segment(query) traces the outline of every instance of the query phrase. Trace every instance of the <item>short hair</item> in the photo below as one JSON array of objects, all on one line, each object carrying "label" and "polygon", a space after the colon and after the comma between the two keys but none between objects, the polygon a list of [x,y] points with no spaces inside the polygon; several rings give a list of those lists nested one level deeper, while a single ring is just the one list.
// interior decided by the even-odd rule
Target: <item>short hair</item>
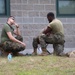
[{"label": "short hair", "polygon": [[9,16],[8,18],[12,18],[10,17],[15,18],[13,16]]},{"label": "short hair", "polygon": [[48,18],[50,16],[54,18],[55,17],[53,12],[49,12],[47,15]]},{"label": "short hair", "polygon": [[13,18],[16,19],[12,16],[9,16],[7,20],[8,22],[9,18]]}]

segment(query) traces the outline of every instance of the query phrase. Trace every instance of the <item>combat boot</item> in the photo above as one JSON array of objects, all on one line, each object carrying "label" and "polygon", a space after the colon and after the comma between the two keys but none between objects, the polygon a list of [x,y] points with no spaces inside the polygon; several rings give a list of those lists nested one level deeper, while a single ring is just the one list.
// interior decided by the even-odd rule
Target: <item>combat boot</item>
[{"label": "combat boot", "polygon": [[37,55],[37,49],[34,49],[34,50],[32,54],[33,56],[36,55]]},{"label": "combat boot", "polygon": [[44,56],[49,55],[49,54],[46,48],[43,48],[42,50],[42,54],[41,52],[40,56]]}]

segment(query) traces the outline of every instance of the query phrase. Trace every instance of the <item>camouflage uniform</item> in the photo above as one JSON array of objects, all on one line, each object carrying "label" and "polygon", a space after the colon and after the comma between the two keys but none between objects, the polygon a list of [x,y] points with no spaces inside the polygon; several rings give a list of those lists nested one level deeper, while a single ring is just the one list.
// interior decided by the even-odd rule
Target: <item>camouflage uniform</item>
[{"label": "camouflage uniform", "polygon": [[33,39],[33,43],[32,41],[33,48],[37,49],[39,42],[39,36],[34,38]]},{"label": "camouflage uniform", "polygon": [[63,53],[64,48],[64,44],[65,40],[64,42],[64,36],[57,34],[53,35],[52,33],[50,36],[43,35],[39,36],[39,41],[42,48],[46,48],[47,46],[47,44],[53,44],[54,52],[54,54],[59,55],[62,51]]},{"label": "camouflage uniform", "polygon": [[[16,53],[25,49],[25,47],[21,44],[9,41],[5,41],[3,47],[4,51],[9,52],[11,52],[15,54]],[[23,41],[23,40],[22,36],[19,36],[15,37],[15,38],[21,41]]]},{"label": "camouflage uniform", "polygon": [[[4,24],[1,35],[1,43],[3,44],[3,48],[5,52],[7,52],[18,53],[20,51],[24,50],[25,48],[23,45],[15,42],[12,42],[9,38],[6,33],[9,32],[11,32],[13,36],[14,32],[14,28],[8,24],[6,24],[8,23]],[[22,36],[18,36],[18,34],[16,38],[15,36],[15,38],[21,41],[23,41],[23,40]]]},{"label": "camouflage uniform", "polygon": [[[49,44],[53,44],[54,52],[54,54],[59,55],[62,53],[63,53],[65,40],[64,39],[64,33],[62,24],[59,20],[55,19],[55,20],[51,22],[48,26],[52,28],[52,30],[53,30],[49,36],[46,35],[42,33],[42,34],[37,37],[33,39],[33,48],[36,49],[37,48],[39,43],[40,43],[40,45],[42,49],[46,49],[48,43]],[[38,42],[38,41],[39,41],[40,42]]]}]

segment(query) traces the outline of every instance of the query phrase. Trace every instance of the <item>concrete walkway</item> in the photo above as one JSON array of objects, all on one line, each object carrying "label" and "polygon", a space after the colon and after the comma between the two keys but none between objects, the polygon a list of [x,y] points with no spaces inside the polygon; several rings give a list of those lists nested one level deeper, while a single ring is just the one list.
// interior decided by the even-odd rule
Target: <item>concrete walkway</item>
[{"label": "concrete walkway", "polygon": [[[20,52],[20,53],[27,54],[32,54],[33,50],[34,49],[25,49],[25,50]],[[67,53],[67,52],[75,50],[75,48],[64,48],[64,52]],[[51,54],[53,52],[53,48],[47,48],[47,49]],[[37,52],[39,55],[42,51],[39,49],[38,51],[37,49]]]},{"label": "concrete walkway", "polygon": [[[20,52],[20,53],[27,54],[32,54],[33,50],[34,49],[25,49],[25,50]],[[75,48],[64,48],[64,53],[68,53],[67,52],[75,50]],[[51,54],[53,52],[53,48],[47,48],[47,49]],[[37,52],[39,54],[43,53],[42,52],[41,49],[38,49]],[[0,54],[1,56],[1,51]]]}]

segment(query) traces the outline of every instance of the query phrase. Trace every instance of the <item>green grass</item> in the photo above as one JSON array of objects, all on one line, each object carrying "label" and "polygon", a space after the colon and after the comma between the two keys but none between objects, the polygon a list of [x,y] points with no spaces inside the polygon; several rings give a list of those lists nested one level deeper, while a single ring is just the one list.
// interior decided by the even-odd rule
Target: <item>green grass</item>
[{"label": "green grass", "polygon": [[75,75],[75,58],[61,57],[49,55],[50,56],[27,56],[17,57],[13,57],[13,59],[9,62],[6,57],[4,58],[5,57],[0,57],[0,75]]}]

